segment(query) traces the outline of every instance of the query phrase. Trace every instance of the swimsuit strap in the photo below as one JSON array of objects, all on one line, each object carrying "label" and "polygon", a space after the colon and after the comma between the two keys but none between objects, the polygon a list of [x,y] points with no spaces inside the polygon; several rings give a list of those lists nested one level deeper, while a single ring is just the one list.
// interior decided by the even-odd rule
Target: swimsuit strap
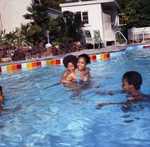
[{"label": "swimsuit strap", "polygon": [[80,73],[78,69],[78,76],[76,80],[76,82],[82,82],[85,81],[81,78],[80,77]]}]

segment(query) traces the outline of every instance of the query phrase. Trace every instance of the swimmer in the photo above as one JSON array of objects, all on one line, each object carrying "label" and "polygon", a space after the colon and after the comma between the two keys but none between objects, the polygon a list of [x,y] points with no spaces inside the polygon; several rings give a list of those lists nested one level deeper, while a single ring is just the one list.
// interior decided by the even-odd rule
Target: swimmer
[{"label": "swimmer", "polygon": [[92,78],[90,74],[90,68],[87,68],[86,65],[89,64],[90,64],[90,57],[86,54],[83,54],[79,55],[77,62],[77,69],[76,69],[66,77],[66,80],[69,81],[73,81],[78,83],[79,82],[83,82],[87,81]]},{"label": "swimmer", "polygon": [[120,104],[124,105],[128,105],[135,102],[143,100],[143,98],[146,96],[140,92],[139,91],[142,84],[142,78],[141,74],[136,71],[129,71],[125,73],[122,78],[122,86],[123,90],[127,93],[127,97],[126,95],[127,100],[126,102],[114,103],[105,103],[99,104],[95,107],[98,109],[99,109],[104,106],[109,105]]}]

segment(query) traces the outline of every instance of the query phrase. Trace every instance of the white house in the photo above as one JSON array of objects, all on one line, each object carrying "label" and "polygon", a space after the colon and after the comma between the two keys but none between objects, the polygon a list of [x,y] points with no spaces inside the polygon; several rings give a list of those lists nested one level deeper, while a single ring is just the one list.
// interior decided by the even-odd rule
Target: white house
[{"label": "white house", "polygon": [[[0,0],[0,34],[5,31],[5,33],[9,33],[9,32],[17,30],[15,29],[21,27],[21,24],[26,24],[30,21],[28,20],[27,20],[22,16],[25,14],[30,12],[27,11],[27,7],[31,5],[29,4],[41,4],[41,1],[39,0]],[[59,16],[57,15],[61,15],[61,12],[57,10],[50,8],[49,8],[48,12],[51,17],[53,18]]]},{"label": "white house", "polygon": [[[110,41],[114,41],[114,34],[117,29],[118,31],[119,20],[118,9],[119,11],[119,6],[116,0],[92,0],[90,1],[84,1],[65,3],[61,3],[60,5],[62,12],[66,11],[70,11],[77,14],[80,18],[85,24],[83,28],[84,35],[86,43],[90,43],[91,40],[89,39],[93,39],[96,37],[100,37],[100,38],[104,43],[105,44]],[[97,40],[93,41],[96,42]]]}]

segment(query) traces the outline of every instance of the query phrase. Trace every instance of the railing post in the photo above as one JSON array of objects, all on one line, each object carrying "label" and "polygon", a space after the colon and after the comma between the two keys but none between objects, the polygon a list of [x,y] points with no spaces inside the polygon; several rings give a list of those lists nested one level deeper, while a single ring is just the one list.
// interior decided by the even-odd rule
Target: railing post
[{"label": "railing post", "polygon": [[127,44],[127,40],[126,37],[121,33],[123,32],[117,31],[115,33],[115,51],[117,47],[116,42],[116,34],[119,33],[122,35],[126,42],[123,44],[119,46],[122,46]]}]

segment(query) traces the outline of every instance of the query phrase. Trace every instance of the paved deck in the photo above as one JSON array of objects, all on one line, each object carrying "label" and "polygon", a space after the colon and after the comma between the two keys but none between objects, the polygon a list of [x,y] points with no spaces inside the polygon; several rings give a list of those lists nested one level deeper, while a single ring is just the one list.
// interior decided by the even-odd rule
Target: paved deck
[{"label": "paved deck", "polygon": [[25,63],[34,62],[41,61],[50,60],[59,59],[63,59],[65,55],[66,56],[70,54],[77,56],[84,53],[89,55],[93,55],[102,54],[116,52],[121,51],[126,49],[126,47],[130,46],[146,44],[150,44],[150,42],[146,42],[148,43],[135,43],[129,44],[125,46],[118,46],[116,50],[115,47],[116,46],[108,46],[104,48],[96,49],[88,49],[76,52],[69,53],[55,56],[51,57],[42,58],[34,59],[19,61],[15,62],[1,63],[0,66],[12,65],[17,64]]}]

